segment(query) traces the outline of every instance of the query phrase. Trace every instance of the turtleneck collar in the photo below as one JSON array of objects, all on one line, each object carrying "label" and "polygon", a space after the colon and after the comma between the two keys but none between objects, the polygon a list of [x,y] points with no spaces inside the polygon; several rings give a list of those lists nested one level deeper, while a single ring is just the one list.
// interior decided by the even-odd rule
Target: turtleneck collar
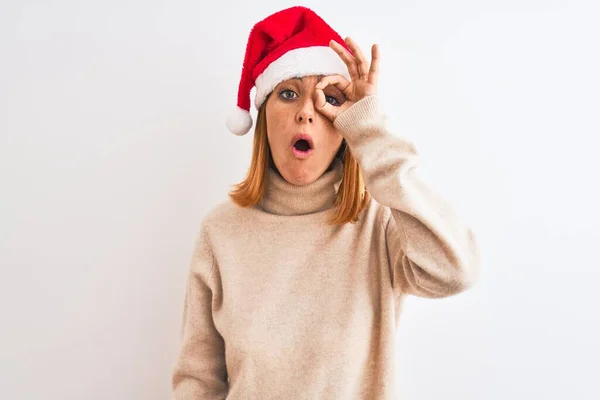
[{"label": "turtleneck collar", "polygon": [[329,209],[333,206],[337,191],[341,182],[343,170],[343,163],[340,159],[335,158],[330,168],[325,172],[315,181],[307,185],[299,186],[291,184],[284,179],[277,171],[270,167],[268,171],[268,182],[265,194],[259,205],[263,210],[271,214],[287,216],[292,216],[310,214],[324,211]]}]

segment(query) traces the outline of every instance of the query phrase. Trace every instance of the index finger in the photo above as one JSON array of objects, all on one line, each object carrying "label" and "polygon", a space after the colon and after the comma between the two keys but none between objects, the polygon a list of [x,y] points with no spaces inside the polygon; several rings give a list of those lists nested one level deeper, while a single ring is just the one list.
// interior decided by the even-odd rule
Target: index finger
[{"label": "index finger", "polygon": [[332,75],[326,75],[316,84],[315,88],[321,90],[325,89],[327,86],[332,85],[336,87],[348,98],[347,90],[351,83],[344,76],[337,74]]}]

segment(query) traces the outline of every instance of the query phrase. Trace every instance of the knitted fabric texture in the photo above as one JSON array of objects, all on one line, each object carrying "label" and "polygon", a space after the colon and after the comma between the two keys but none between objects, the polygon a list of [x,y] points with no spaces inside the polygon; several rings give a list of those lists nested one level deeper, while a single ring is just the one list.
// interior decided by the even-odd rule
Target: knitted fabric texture
[{"label": "knitted fabric texture", "polygon": [[394,385],[395,339],[405,296],[410,295],[431,298],[447,297],[465,291],[476,282],[480,267],[478,247],[472,230],[459,219],[451,206],[418,178],[419,156],[410,140],[395,136],[387,129],[379,109],[377,96],[371,96],[358,101],[335,119],[334,125],[344,136],[364,175],[367,189],[373,198],[356,223],[333,226],[327,224],[344,167],[339,160],[314,183],[302,187],[289,184],[274,171],[270,172],[268,190],[262,202],[254,207],[242,208],[227,200],[217,205],[203,218],[190,265],[185,298],[181,350],[173,371],[173,400],[318,399],[397,399],[400,392]]}]

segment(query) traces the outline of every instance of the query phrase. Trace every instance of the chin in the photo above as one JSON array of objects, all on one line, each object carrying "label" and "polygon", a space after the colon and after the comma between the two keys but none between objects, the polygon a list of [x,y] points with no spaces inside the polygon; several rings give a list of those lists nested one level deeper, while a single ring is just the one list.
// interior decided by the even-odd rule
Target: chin
[{"label": "chin", "polygon": [[290,183],[299,186],[303,186],[312,183],[318,179],[320,175],[320,169],[305,163],[298,164],[294,162],[290,165],[284,171],[280,171],[285,179]]}]

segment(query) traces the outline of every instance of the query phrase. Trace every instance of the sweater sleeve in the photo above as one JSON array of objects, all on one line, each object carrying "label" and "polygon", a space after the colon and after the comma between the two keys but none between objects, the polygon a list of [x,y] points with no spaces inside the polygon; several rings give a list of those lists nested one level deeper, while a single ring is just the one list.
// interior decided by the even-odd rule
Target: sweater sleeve
[{"label": "sweater sleeve", "polygon": [[472,230],[461,222],[450,204],[419,180],[418,171],[419,158],[414,146],[409,140],[395,136],[386,128],[384,115],[380,112],[377,95],[375,95],[359,100],[334,120],[334,125],[343,135],[362,172],[366,188],[376,201],[391,210],[384,221],[387,255],[390,265],[393,285],[399,285],[402,293],[431,298],[445,297],[464,291],[473,285],[479,274],[479,250]]},{"label": "sweater sleeve", "polygon": [[226,397],[228,390],[227,373],[225,361],[225,348],[224,341],[214,324],[212,316],[212,302],[213,292],[211,288],[211,276],[214,265],[214,261],[206,231],[203,226],[196,240],[187,279],[181,331],[181,343],[180,352],[172,376],[172,400],[194,400],[198,399],[215,400],[221,400]]}]

